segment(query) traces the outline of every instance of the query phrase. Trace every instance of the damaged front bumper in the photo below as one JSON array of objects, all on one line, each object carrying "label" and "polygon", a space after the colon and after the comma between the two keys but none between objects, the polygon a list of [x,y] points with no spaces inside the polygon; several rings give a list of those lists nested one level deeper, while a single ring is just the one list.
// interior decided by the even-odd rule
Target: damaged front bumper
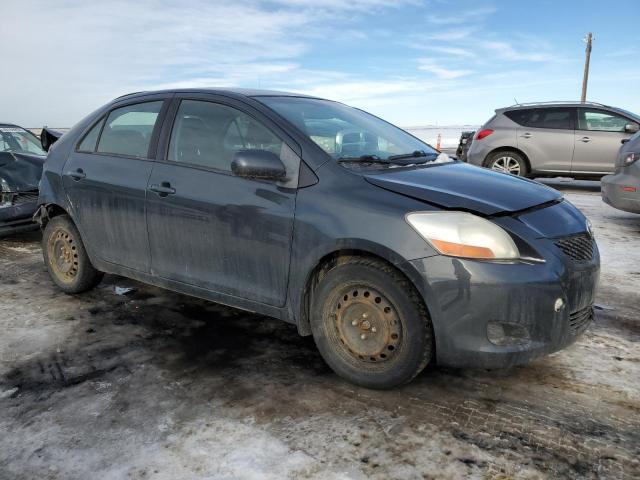
[{"label": "damaged front bumper", "polygon": [[0,198],[0,237],[27,231],[36,230],[40,226],[33,220],[33,216],[37,209],[38,191],[33,189],[32,191],[14,192],[2,192]]},{"label": "damaged front bumper", "polygon": [[599,273],[599,255],[594,241],[594,257],[586,262],[574,262],[570,259],[552,258],[543,263],[503,263],[485,262],[438,256],[415,260],[409,262],[424,281],[419,287],[429,308],[436,339],[437,364],[454,367],[501,368],[524,363],[541,356],[555,352],[573,343],[587,327],[593,318],[593,305]]}]

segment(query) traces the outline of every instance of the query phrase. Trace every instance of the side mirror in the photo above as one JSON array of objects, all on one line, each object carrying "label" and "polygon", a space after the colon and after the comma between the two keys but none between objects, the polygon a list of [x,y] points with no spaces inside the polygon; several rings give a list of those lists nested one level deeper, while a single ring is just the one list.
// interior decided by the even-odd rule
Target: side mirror
[{"label": "side mirror", "polygon": [[45,126],[42,130],[40,135],[41,145],[44,151],[48,152],[52,144],[56,142],[63,134],[63,132],[51,129]]},{"label": "side mirror", "polygon": [[640,129],[640,125],[639,125],[635,123],[630,123],[625,125],[625,132],[630,133],[637,133]]},{"label": "side mirror", "polygon": [[252,149],[254,150],[242,150],[235,153],[231,166],[232,172],[237,176],[261,179],[273,179],[271,180],[284,179],[286,176],[286,168],[278,156],[271,151]]}]

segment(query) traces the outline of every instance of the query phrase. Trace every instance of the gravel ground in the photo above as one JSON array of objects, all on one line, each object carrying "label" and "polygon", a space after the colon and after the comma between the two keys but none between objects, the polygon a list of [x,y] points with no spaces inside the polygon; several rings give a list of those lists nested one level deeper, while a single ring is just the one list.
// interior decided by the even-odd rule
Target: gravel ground
[{"label": "gravel ground", "polygon": [[[0,241],[0,478],[24,479],[149,478],[282,479],[501,478],[640,478],[640,301],[640,216],[617,211],[602,203],[593,185],[550,181],[591,218],[601,248],[603,265],[596,320],[576,345],[525,366],[499,371],[429,368],[410,385],[385,393],[357,388],[340,380],[325,366],[310,338],[300,338],[291,325],[109,276],[94,292],[68,297],[55,289],[44,270],[37,234]],[[115,286],[136,288],[126,295],[116,295]]]}]

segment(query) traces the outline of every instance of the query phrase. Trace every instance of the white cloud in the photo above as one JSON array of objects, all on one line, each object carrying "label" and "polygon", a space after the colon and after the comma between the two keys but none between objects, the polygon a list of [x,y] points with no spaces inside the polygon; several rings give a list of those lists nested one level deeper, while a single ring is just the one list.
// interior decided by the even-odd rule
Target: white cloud
[{"label": "white cloud", "polygon": [[446,29],[439,31],[434,32],[425,36],[426,40],[454,41],[468,38],[471,35],[478,30],[477,27],[461,27],[459,28]]},{"label": "white cloud", "polygon": [[425,46],[424,49],[440,53],[457,57],[471,58],[477,55],[470,49],[458,47],[434,46]]},{"label": "white cloud", "polygon": [[442,25],[461,25],[470,22],[475,22],[477,23],[483,21],[488,16],[496,12],[496,8],[492,6],[476,8],[468,10],[461,6],[452,14],[433,13],[427,16],[427,19],[430,23]]},{"label": "white cloud", "polygon": [[521,50],[517,50],[509,43],[501,41],[482,41],[477,44],[479,49],[483,49],[503,60],[518,61],[541,62],[547,62],[556,60],[557,56],[549,52],[539,51],[535,52],[531,50],[525,51]]},{"label": "white cloud", "polygon": [[434,59],[427,58],[419,59],[419,69],[434,74],[437,78],[449,80],[455,79],[469,75],[473,73],[473,70],[463,69],[452,69],[444,67],[436,62]]},{"label": "white cloud", "polygon": [[[302,72],[298,59],[307,52],[312,41],[341,25],[347,25],[338,32],[343,38],[355,41],[365,39],[367,33],[348,28],[351,15],[362,15],[389,7],[387,0],[278,0],[267,2],[252,0],[194,0],[187,2],[156,0],[92,2],[77,0],[62,0],[53,6],[46,0],[24,0],[3,4],[0,44],[20,46],[3,50],[3,64],[11,65],[13,74],[0,76],[0,109],[4,116],[11,112],[10,120],[35,126],[44,123],[66,126],[75,122],[85,114],[114,97],[132,91],[151,89],[161,86],[246,86],[257,87],[276,83],[283,79],[296,79]],[[394,2],[392,8],[415,0]]]}]

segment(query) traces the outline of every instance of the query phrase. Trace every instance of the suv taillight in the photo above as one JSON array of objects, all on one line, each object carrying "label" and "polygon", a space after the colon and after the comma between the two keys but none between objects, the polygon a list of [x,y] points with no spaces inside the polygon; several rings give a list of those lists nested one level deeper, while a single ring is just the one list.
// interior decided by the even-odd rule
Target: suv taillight
[{"label": "suv taillight", "polygon": [[490,135],[495,131],[491,129],[484,129],[482,130],[481,130],[477,133],[475,138],[476,140],[480,140]]}]

